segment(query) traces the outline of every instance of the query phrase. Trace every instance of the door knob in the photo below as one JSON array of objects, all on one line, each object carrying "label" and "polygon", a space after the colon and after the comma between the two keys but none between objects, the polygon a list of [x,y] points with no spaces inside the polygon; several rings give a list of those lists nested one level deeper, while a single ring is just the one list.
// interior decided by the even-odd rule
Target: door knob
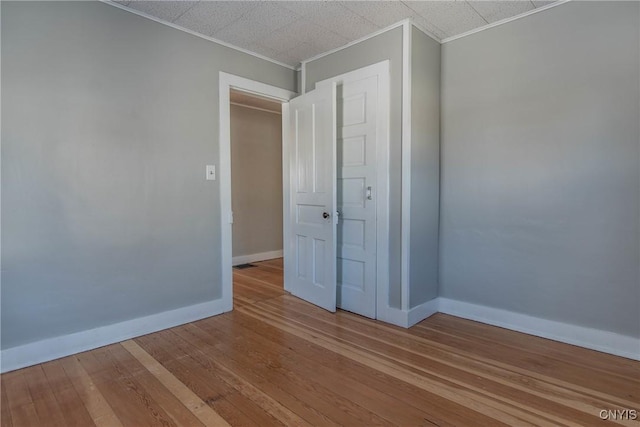
[{"label": "door knob", "polygon": [[322,216],[323,216],[324,219],[328,219],[330,216],[331,215],[327,212],[323,212]]}]

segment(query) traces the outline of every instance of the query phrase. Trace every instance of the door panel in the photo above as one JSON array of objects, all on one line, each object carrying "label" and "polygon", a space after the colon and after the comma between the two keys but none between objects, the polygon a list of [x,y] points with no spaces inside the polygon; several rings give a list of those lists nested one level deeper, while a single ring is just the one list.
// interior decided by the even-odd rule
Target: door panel
[{"label": "door panel", "polygon": [[285,244],[285,288],[294,295],[328,310],[332,312],[336,310],[336,239],[337,227],[335,219],[336,205],[336,83],[328,82],[317,85],[316,89],[290,101],[288,108],[288,119],[286,123],[292,149],[289,154],[290,186],[291,201],[289,208],[288,240]]},{"label": "door panel", "polygon": [[346,167],[355,166],[364,166],[366,163],[366,159],[365,155],[366,151],[366,140],[364,136],[355,136],[357,137],[345,138],[342,139],[340,147],[341,148],[338,154],[338,160],[341,165]]},{"label": "door panel", "polygon": [[338,88],[337,145],[337,200],[339,214],[337,252],[338,252],[337,267],[338,307],[372,318],[376,316],[376,179],[377,124],[378,80],[377,75],[355,80],[344,81]]}]

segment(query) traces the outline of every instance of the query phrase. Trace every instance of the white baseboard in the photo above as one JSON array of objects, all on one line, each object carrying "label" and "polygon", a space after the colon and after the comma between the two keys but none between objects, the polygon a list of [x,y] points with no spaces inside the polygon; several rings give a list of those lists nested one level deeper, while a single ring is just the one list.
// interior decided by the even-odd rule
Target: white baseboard
[{"label": "white baseboard", "polygon": [[438,312],[439,308],[439,298],[435,298],[410,309],[407,314],[407,327],[410,327],[429,317]]},{"label": "white baseboard", "polygon": [[407,316],[407,312],[400,309],[387,306],[381,310],[379,306],[376,314],[377,320],[398,326],[406,328],[408,327]]},{"label": "white baseboard", "polygon": [[[624,357],[635,360],[640,360],[640,339],[607,331],[588,328],[540,318],[500,309],[440,297],[426,302],[407,311],[390,307],[378,311],[378,320],[406,328],[410,327],[432,315],[439,312],[496,326]],[[0,372],[4,373],[111,344],[230,311],[232,307],[231,301],[218,300],[194,305],[76,333],[47,339],[0,351]]]},{"label": "white baseboard", "polygon": [[510,311],[446,298],[438,297],[406,311],[391,307],[385,307],[382,311],[378,309],[378,320],[406,328],[410,327],[438,312],[447,314],[545,338],[635,360],[640,360],[640,339],[608,331],[599,330],[536,317]]},{"label": "white baseboard", "polygon": [[438,298],[436,298],[414,307],[407,311],[387,306],[382,314],[378,309],[377,319],[401,327],[408,328],[425,319],[438,312]]},{"label": "white baseboard", "polygon": [[221,299],[213,301],[206,302],[122,322],[72,334],[50,338],[0,351],[0,372],[4,373],[25,367],[34,365],[122,341],[223,313],[232,310],[231,302]]},{"label": "white baseboard", "polygon": [[256,262],[278,258],[283,257],[283,250],[278,250],[274,251],[271,251],[253,254],[234,257],[232,259],[232,266],[249,263]]},{"label": "white baseboard", "polygon": [[440,297],[438,303],[438,311],[447,314],[545,338],[636,360],[640,360],[640,339],[612,332],[595,329],[539,318],[510,311]]}]

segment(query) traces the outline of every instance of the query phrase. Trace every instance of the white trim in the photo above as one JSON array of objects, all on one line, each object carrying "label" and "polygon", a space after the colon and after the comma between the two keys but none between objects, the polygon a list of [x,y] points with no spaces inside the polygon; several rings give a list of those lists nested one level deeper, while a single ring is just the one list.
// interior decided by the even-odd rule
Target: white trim
[{"label": "white trim", "polygon": [[567,3],[572,0],[560,0],[553,3],[525,12],[521,14],[500,20],[471,30],[460,34],[443,39],[439,42],[442,44],[450,42],[476,33],[498,26],[535,14],[558,6]]},{"label": "white trim", "polygon": [[[624,357],[635,360],[640,360],[640,339],[616,333],[549,320],[500,309],[439,297],[406,311],[390,307],[378,313],[378,318],[388,323],[407,328],[437,312],[443,313],[528,334]],[[232,307],[222,299],[218,299],[118,323],[62,336],[46,339],[0,351],[1,364],[0,372],[3,373],[45,362],[184,324],[230,311]]]},{"label": "white trim", "polygon": [[439,298],[434,298],[408,310],[404,310],[391,307],[384,308],[379,314],[378,320],[393,324],[404,328],[408,328],[437,313],[439,306]]},{"label": "white trim", "polygon": [[291,199],[290,190],[293,186],[292,182],[293,178],[290,173],[290,158],[289,145],[292,138],[290,134],[290,104],[285,102],[282,106],[282,156],[283,206],[283,272],[283,287],[285,291],[291,292],[290,284],[287,278],[286,271],[293,271],[294,265],[291,255],[294,251],[290,245],[291,239],[291,231],[289,227],[291,223],[290,207]]},{"label": "white trim", "polygon": [[439,311],[439,298],[434,298],[410,309],[407,313],[407,327],[410,327],[435,314]]},{"label": "white trim", "polygon": [[378,109],[376,131],[379,136],[376,146],[377,153],[376,172],[376,185],[377,191],[376,216],[376,318],[381,319],[377,312],[384,312],[388,306],[389,292],[389,223],[390,219],[389,210],[389,195],[390,179],[389,166],[390,132],[390,60],[386,60],[321,81],[315,84],[330,82],[338,84],[352,80],[356,80],[372,76],[378,76]]},{"label": "white trim", "polygon": [[202,34],[170,22],[165,21],[153,16],[109,0],[99,0],[100,2],[117,8],[134,14],[153,21],[170,27],[175,29],[220,45],[258,58],[289,69],[296,71],[298,67],[287,64],[281,62],[260,54],[251,51]]},{"label": "white trim", "polygon": [[635,360],[640,360],[640,338],[633,337],[612,332],[554,321],[510,311],[446,298],[438,297],[413,308],[408,311],[390,307],[379,313],[378,319],[401,327],[408,328],[438,312],[548,339],[623,357]]},{"label": "white trim", "polygon": [[501,309],[454,300],[440,297],[438,304],[440,312],[463,318],[472,320],[557,341],[579,346],[640,361],[640,339],[612,332],[579,326],[570,324],[531,316]]},{"label": "white trim", "polygon": [[408,311],[410,302],[410,244],[411,220],[410,216],[411,202],[411,106],[412,99],[411,88],[411,23],[406,21],[403,27],[402,64],[402,114],[401,147],[401,310]]},{"label": "white trim", "polygon": [[[232,268],[232,227],[233,217],[231,199],[231,169],[230,106],[230,89],[234,89],[248,93],[258,95],[280,101],[285,102],[294,97],[295,93],[287,90],[220,71],[219,76],[219,155],[220,166],[218,174],[220,182],[221,260],[222,278],[222,299],[232,307],[233,295]],[[288,181],[283,178],[284,194],[288,193]],[[283,156],[286,150],[285,138],[283,132]]]},{"label": "white trim", "polygon": [[264,108],[249,105],[237,102],[230,102],[230,104],[235,106],[256,110],[273,114],[282,115],[281,111],[275,111]]},{"label": "white trim", "polygon": [[376,291],[376,312],[382,306],[388,306],[390,286],[389,275],[389,253],[390,205],[389,201],[390,189],[390,168],[389,164],[390,152],[390,94],[390,60],[375,65],[380,67],[378,72],[379,92],[378,133],[381,137],[383,144],[377,144],[377,156],[376,175],[378,191],[378,199],[376,216],[377,220],[376,253],[377,284]]},{"label": "white trim", "polygon": [[377,315],[377,320],[378,320],[404,328],[408,328],[408,312],[400,309],[388,306],[385,306],[382,310],[378,310]]},{"label": "white trim", "polygon": [[306,92],[306,63],[302,63],[301,66],[301,85],[300,92],[301,94],[305,94]]},{"label": "white trim", "polygon": [[[0,317],[1,319],[2,296],[2,274],[0,274]],[[2,154],[3,150],[1,149],[2,143],[2,138],[0,138],[0,176],[2,176],[1,170],[2,168]],[[0,224],[2,224],[1,218],[2,216],[2,198],[1,196],[2,190],[0,185]],[[2,253],[2,241],[1,237],[2,231],[2,227],[0,227],[0,253]],[[2,112],[1,101],[0,104],[0,131],[2,128],[1,122],[2,120]],[[0,56],[0,81],[2,81],[1,76],[1,69],[2,71],[1,62],[1,54]],[[1,254],[0,257],[0,273],[2,270],[2,259]],[[1,335],[2,337],[1,326],[0,328],[0,343],[2,342]],[[0,351],[0,367],[2,363],[2,357]],[[0,6],[0,23],[1,21],[1,12],[2,8]],[[1,94],[1,83],[0,86],[0,100],[2,99]],[[1,30],[0,33],[0,46],[2,45],[1,40]]]},{"label": "white trim", "polygon": [[412,25],[437,42],[442,44],[520,19],[569,2],[573,0],[560,0],[541,7],[536,8],[527,12],[498,21],[476,28],[461,34],[449,37],[444,39],[440,39],[428,30],[418,24],[411,18],[404,19],[344,45],[319,54],[302,61],[299,66],[293,66],[273,59],[268,57],[197,32],[170,22],[165,21],[153,16],[110,0],[98,0],[103,3],[151,20],[189,34],[215,43],[220,45],[255,57],[295,71],[302,71],[302,79],[301,94],[306,92],[304,85],[305,81],[305,64],[316,60],[377,36],[383,33],[404,25],[408,22]]},{"label": "white trim", "polygon": [[184,324],[230,311],[232,307],[221,299],[193,305],[143,317],[66,335],[47,339],[23,345],[2,350],[0,354],[1,363],[0,372],[3,373],[67,356],[129,339]]},{"label": "white trim", "polygon": [[277,250],[265,252],[246,255],[237,256],[232,258],[232,266],[249,263],[262,261],[274,259],[283,257],[283,250]]},{"label": "white trim", "polygon": [[412,19],[408,18],[376,31],[366,36],[360,38],[356,40],[350,42],[344,45],[325,52],[317,55],[305,60],[301,61],[301,66],[304,71],[305,64],[319,59],[355,45],[374,37],[396,28],[404,25],[409,22],[410,23]]}]

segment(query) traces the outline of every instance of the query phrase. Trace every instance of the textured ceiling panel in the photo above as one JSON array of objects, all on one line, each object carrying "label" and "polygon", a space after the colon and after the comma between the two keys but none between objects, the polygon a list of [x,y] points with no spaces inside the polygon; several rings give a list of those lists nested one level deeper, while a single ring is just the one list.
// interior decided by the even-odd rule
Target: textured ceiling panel
[{"label": "textured ceiling panel", "polygon": [[[293,64],[297,64],[299,65],[301,61],[297,58],[295,58],[292,56],[287,53],[289,52],[281,52],[272,58],[273,59],[282,63],[291,65]],[[298,46],[297,44],[296,47]]]},{"label": "textured ceiling panel", "polygon": [[349,9],[371,22],[381,27],[385,27],[409,17],[413,19],[418,26],[430,32],[437,37],[441,38],[445,34],[432,23],[426,21],[423,17],[403,3],[399,1],[343,1],[342,4]]},{"label": "textured ceiling panel", "polygon": [[466,32],[475,28],[487,25],[487,21],[478,14],[467,2],[461,1],[448,2],[430,1],[408,1],[404,3],[419,14],[426,20],[434,25],[444,33],[445,37],[449,37]]},{"label": "textured ceiling panel", "polygon": [[258,2],[256,6],[245,14],[240,18],[222,29],[214,33],[213,37],[241,47],[246,47],[251,43],[258,41],[278,29],[301,18],[292,12],[277,5],[266,2]]},{"label": "textured ceiling panel", "polygon": [[276,49],[266,46],[259,41],[253,42],[248,44],[245,49],[276,60],[276,56],[281,52],[280,49]]},{"label": "textured ceiling panel", "polygon": [[291,58],[295,59],[302,58],[310,58],[317,55],[323,52],[318,50],[318,48],[310,43],[306,42],[299,44],[292,48],[282,52],[282,58]]},{"label": "textured ceiling panel", "polygon": [[403,20],[414,12],[401,2],[397,1],[342,1],[342,5],[371,22],[380,26],[385,27],[394,23]]},{"label": "textured ceiling panel", "polygon": [[255,43],[266,47],[272,50],[279,52],[292,47],[300,43],[307,41],[305,37],[299,38],[299,34],[296,31],[297,27],[303,26],[302,19],[275,31],[264,37]]},{"label": "textured ceiling panel", "polygon": [[555,2],[557,0],[532,0],[532,2],[536,8],[542,7],[550,4]]},{"label": "textured ceiling panel", "polygon": [[161,1],[115,0],[120,4],[205,35],[294,66],[309,58],[341,46],[406,18],[412,18],[416,25],[440,40],[482,27],[494,22],[519,15],[554,2],[547,0],[525,0],[411,1],[204,1]]},{"label": "textured ceiling panel", "polygon": [[255,7],[258,3],[249,2],[227,1],[212,2],[208,1],[201,1],[197,5],[190,9],[177,19],[173,23],[203,34],[209,36],[234,22]]},{"label": "textured ceiling panel", "polygon": [[469,2],[470,6],[478,12],[486,21],[490,23],[494,22],[527,12],[534,9],[535,7],[531,1],[506,1],[483,1]]},{"label": "textured ceiling panel", "polygon": [[313,2],[322,5],[314,14],[305,16],[307,19],[320,26],[328,29],[350,40],[359,38],[376,31],[379,27],[348,9],[338,2]]},{"label": "textured ceiling panel", "polygon": [[260,41],[260,43],[272,48],[282,51],[289,49],[297,43],[305,43],[313,45],[317,47],[320,53],[347,44],[351,39],[339,35],[304,18],[301,18],[286,26],[275,31]]},{"label": "textured ceiling panel", "polygon": [[134,1],[129,4],[129,7],[159,18],[167,21],[172,22],[188,10],[193,7],[199,2],[195,1]]},{"label": "textured ceiling panel", "polygon": [[317,14],[325,7],[325,3],[330,3],[327,1],[275,1],[275,3],[293,12],[302,17],[308,16],[312,16]]}]

